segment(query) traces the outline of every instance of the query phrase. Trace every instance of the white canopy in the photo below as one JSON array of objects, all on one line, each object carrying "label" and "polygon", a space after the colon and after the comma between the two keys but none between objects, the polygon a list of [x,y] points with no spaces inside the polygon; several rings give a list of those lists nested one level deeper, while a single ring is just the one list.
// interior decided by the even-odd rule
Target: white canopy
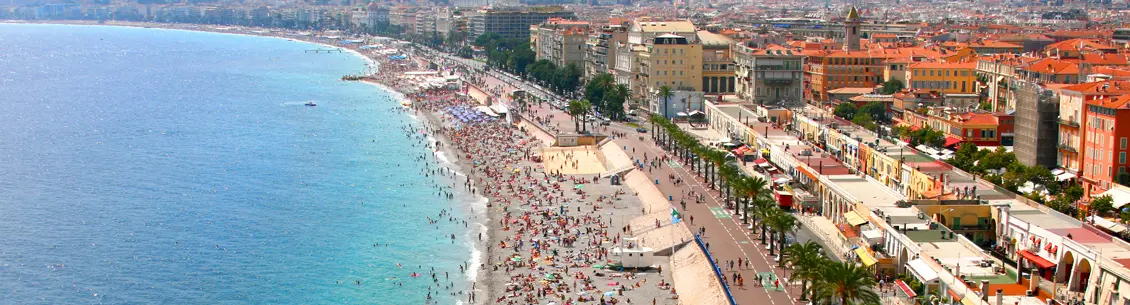
[{"label": "white canopy", "polygon": [[1130,191],[1120,188],[1116,187],[1094,197],[1109,196],[1112,198],[1114,208],[1120,208],[1126,204],[1130,203]]},{"label": "white canopy", "polygon": [[1068,172],[1064,172],[1064,173],[1059,174],[1056,176],[1056,180],[1059,181],[1064,181],[1076,178],[1076,175]]},{"label": "white canopy", "polygon": [[925,283],[931,283],[938,279],[938,274],[925,262],[920,258],[909,261],[907,264],[911,272],[920,282]]},{"label": "white canopy", "polygon": [[501,114],[505,114],[508,113],[508,109],[509,108],[504,105],[500,104],[495,104],[490,107],[494,112]]},{"label": "white canopy", "polygon": [[1100,227],[1105,228],[1115,233],[1119,233],[1128,230],[1125,226],[1101,217],[1092,216],[1088,216],[1086,220],[1092,221],[1096,226]]},{"label": "white canopy", "polygon": [[476,106],[474,109],[483,113],[489,116],[496,117],[499,115],[492,111],[490,107],[484,106]]},{"label": "white canopy", "polygon": [[780,184],[784,184],[789,182],[791,179],[783,177],[779,178],[774,179],[774,183]]}]

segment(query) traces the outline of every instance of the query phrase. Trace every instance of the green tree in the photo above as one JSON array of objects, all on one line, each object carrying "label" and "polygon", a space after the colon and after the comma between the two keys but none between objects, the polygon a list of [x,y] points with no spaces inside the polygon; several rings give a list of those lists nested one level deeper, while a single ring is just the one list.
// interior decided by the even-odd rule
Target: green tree
[{"label": "green tree", "polygon": [[978,153],[978,147],[974,144],[970,143],[966,143],[961,145],[957,151],[953,154],[953,158],[949,162],[949,163],[959,168],[970,172],[974,165],[973,164],[979,156]]},{"label": "green tree", "polygon": [[902,82],[896,79],[892,79],[892,80],[882,83],[882,89],[879,93],[886,95],[890,95],[898,92],[905,88]]},{"label": "green tree", "polygon": [[876,127],[870,115],[860,112],[852,118],[852,123],[862,127],[869,130],[872,130]]},{"label": "green tree", "polygon": [[770,244],[770,255],[774,255],[774,250],[781,249],[785,246],[786,234],[794,232],[798,228],[799,224],[794,215],[785,212],[779,209],[771,209],[775,211],[766,220],[770,229],[775,233],[776,247],[774,244]]},{"label": "green tree", "polygon": [[866,268],[851,262],[840,262],[838,263],[829,263],[821,270],[819,278],[814,282],[811,291],[813,301],[818,304],[859,305],[875,305],[880,304],[880,297],[873,291],[876,284],[875,276]]},{"label": "green tree", "polygon": [[834,115],[848,120],[852,119],[857,112],[857,108],[854,104],[849,102],[845,102],[837,105],[834,111]]},{"label": "green tree", "polygon": [[784,251],[787,255],[785,260],[792,266],[793,270],[792,279],[801,279],[802,283],[800,300],[807,301],[808,287],[809,282],[818,280],[821,275],[821,271],[825,264],[829,263],[822,253],[823,249],[820,245],[810,240],[803,243],[799,243],[788,246]]},{"label": "green tree", "polygon": [[1063,196],[1066,196],[1067,202],[1075,202],[1082,198],[1084,194],[1084,190],[1078,183],[1073,183],[1067,187],[1063,191]]},{"label": "green tree", "polygon": [[664,117],[670,117],[668,113],[669,104],[670,102],[670,98],[674,96],[672,88],[666,85],[664,85],[659,88],[658,97],[664,100],[662,112]]},{"label": "green tree", "polygon": [[1112,197],[1108,195],[1100,196],[1092,199],[1088,206],[1089,210],[1094,212],[1094,214],[1100,216],[1104,215],[1113,210],[1114,210]]},{"label": "green tree", "polygon": [[857,117],[860,113],[869,114],[870,118],[874,121],[887,122],[887,109],[885,104],[881,102],[870,102],[859,108],[856,113]]},{"label": "green tree", "polygon": [[768,184],[764,179],[757,177],[748,177],[748,176],[740,179],[737,184],[739,186],[740,192],[747,199],[742,202],[742,206],[737,210],[742,213],[741,217],[744,223],[748,223],[750,202],[756,199],[762,192],[768,192]]},{"label": "green tree", "polygon": [[578,132],[582,132],[582,126],[584,118],[588,113],[591,106],[586,102],[576,100],[572,100],[567,104],[566,112],[573,118],[575,125],[575,130]]}]

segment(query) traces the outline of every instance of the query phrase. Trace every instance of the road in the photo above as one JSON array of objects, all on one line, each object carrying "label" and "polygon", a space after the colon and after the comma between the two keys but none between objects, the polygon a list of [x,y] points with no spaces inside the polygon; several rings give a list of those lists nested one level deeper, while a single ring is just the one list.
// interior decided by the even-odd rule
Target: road
[{"label": "road", "polygon": [[[688,168],[675,163],[666,163],[646,173],[653,180],[658,179],[660,191],[673,197],[672,207],[679,208],[692,232],[697,232],[701,228],[705,229],[704,241],[710,246],[709,250],[718,262],[724,265],[727,261],[740,259],[750,262],[751,268],[739,268],[731,269],[721,266],[726,275],[739,274],[745,279],[745,287],[738,287],[736,281],[731,281],[731,291],[738,304],[769,304],[773,305],[802,304],[796,300],[800,292],[799,285],[784,286],[785,280],[780,281],[783,287],[776,289],[772,280],[765,280],[763,287],[754,286],[755,278],[759,273],[767,278],[788,278],[788,271],[777,267],[773,257],[761,242],[758,235],[753,235],[730,210],[725,209],[724,201],[718,191],[709,190],[703,178],[699,177]],[[614,144],[627,148],[626,153],[633,159],[645,160],[649,157],[659,156],[668,154],[652,142],[650,133],[636,133],[635,128],[614,122],[611,126],[593,127],[601,131],[612,130],[625,133],[629,136],[614,139]],[[562,111],[543,105],[531,105],[533,112],[539,115],[553,114],[551,124],[563,131],[574,130],[572,119]],[[500,86],[506,93],[516,87],[531,88],[528,84],[493,73],[483,78],[488,87]],[[695,203],[689,199],[687,207],[684,211],[678,201],[688,190],[701,194],[708,194],[704,203]],[[812,231],[802,226],[793,235],[798,242],[814,241],[821,242]],[[668,177],[672,175],[683,180],[683,184],[677,185]],[[448,56],[447,58],[464,62],[478,62]]]}]

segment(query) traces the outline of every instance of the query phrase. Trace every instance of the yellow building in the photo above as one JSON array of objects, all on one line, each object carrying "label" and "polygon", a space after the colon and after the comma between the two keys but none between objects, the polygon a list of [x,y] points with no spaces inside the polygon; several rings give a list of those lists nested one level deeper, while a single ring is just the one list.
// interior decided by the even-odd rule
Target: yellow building
[{"label": "yellow building", "polygon": [[976,75],[975,76],[976,63],[971,62],[965,63],[954,63],[926,62],[924,63],[917,63],[909,65],[907,69],[907,87],[917,89],[927,89],[949,94],[969,94],[976,93],[975,87]]},{"label": "yellow building", "polygon": [[663,85],[671,88],[692,91],[702,91],[702,45],[697,43],[691,43],[688,38],[671,34],[667,34],[655,37],[653,44],[649,45],[646,54],[641,54],[641,78],[646,78],[647,92],[657,92]]},{"label": "yellow building", "polygon": [[730,45],[733,41],[725,36],[712,33],[708,31],[698,31],[697,35],[703,47],[702,77],[702,89],[707,94],[732,94],[736,92],[735,87],[735,82],[736,78],[734,61],[731,55]]}]

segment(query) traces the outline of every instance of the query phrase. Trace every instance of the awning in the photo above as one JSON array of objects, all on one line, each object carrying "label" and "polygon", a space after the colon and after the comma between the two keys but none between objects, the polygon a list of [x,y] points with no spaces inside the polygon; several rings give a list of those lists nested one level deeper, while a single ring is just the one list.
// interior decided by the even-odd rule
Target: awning
[{"label": "awning", "polygon": [[817,176],[801,166],[797,166],[796,168],[798,172],[800,172],[804,175],[811,179],[812,181],[816,181],[819,180]]},{"label": "awning", "polygon": [[1056,180],[1059,181],[1064,181],[1076,178],[1076,175],[1068,172],[1066,172],[1060,174],[1056,176]]},{"label": "awning", "polygon": [[862,217],[854,211],[849,211],[843,214],[847,223],[853,226],[861,225],[867,223],[867,220]]},{"label": "awning", "polygon": [[734,154],[739,156],[743,155],[747,152],[751,150],[748,146],[744,145],[742,146],[737,148],[733,150],[733,152]]},{"label": "awning", "polygon": [[921,259],[915,259],[908,262],[907,265],[912,274],[922,283],[931,283],[938,279],[938,275],[926,262]]},{"label": "awning", "polygon": [[754,164],[758,164],[759,165],[764,164],[768,162],[766,159],[757,159],[753,161]]},{"label": "awning", "polygon": [[1089,221],[1093,222],[1095,226],[1103,228],[1115,233],[1119,233],[1128,230],[1125,226],[1106,219],[1101,217],[1093,216],[1088,216],[1086,219]]},{"label": "awning", "polygon": [[977,298],[976,294],[967,292],[966,296],[963,298],[961,300],[962,305],[979,305],[980,302],[977,302],[981,299]]},{"label": "awning", "polygon": [[1047,268],[1054,267],[1056,264],[1049,261],[1029,251],[1025,250],[1019,250],[1017,253],[1026,259],[1040,267],[1045,269]]},{"label": "awning", "polygon": [[1111,196],[1112,201],[1114,208],[1120,208],[1126,204],[1130,203],[1130,191],[1119,187],[1116,187],[1096,196],[1092,196],[1092,198],[1096,197],[1107,196]]},{"label": "awning", "polygon": [[901,280],[895,280],[895,283],[898,288],[909,298],[915,298],[917,295],[906,283]]},{"label": "awning", "polygon": [[944,147],[950,147],[962,142],[962,140],[957,138],[946,136],[945,141]]},{"label": "awning", "polygon": [[858,248],[853,251],[857,254],[860,260],[865,267],[869,267],[875,265],[877,262],[875,258],[868,252],[867,252],[866,248]]},{"label": "awning", "polygon": [[961,296],[957,294],[954,290],[950,289],[947,289],[947,291],[950,296],[953,300],[960,300],[961,298]]}]

